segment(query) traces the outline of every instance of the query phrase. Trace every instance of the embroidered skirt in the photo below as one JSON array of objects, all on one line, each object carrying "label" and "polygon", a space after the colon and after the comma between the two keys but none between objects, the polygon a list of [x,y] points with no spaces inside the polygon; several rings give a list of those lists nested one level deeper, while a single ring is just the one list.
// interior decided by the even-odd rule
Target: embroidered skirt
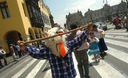
[{"label": "embroidered skirt", "polygon": [[91,50],[87,53],[90,55],[99,54],[100,52],[99,48],[98,43],[94,44],[90,44],[92,45],[88,48]]}]

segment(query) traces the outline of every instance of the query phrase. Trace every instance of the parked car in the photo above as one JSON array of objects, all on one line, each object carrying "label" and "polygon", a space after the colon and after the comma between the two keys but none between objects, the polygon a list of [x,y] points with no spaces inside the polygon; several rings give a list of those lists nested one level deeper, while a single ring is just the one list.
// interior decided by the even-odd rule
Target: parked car
[{"label": "parked car", "polygon": [[[106,24],[102,22],[95,22],[97,23],[93,23],[98,26],[99,29],[102,29],[106,31],[108,28],[107,29],[107,24]],[[102,27],[101,28],[101,26],[102,26]]]}]

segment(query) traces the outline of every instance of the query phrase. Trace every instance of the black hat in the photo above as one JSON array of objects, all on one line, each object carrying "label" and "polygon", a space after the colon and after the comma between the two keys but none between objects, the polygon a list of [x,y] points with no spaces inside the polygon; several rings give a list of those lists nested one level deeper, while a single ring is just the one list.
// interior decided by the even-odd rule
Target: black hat
[{"label": "black hat", "polygon": [[97,25],[93,25],[93,28],[97,28],[98,26]]},{"label": "black hat", "polygon": [[77,25],[76,24],[72,24],[71,23],[70,28],[73,29],[77,28]]}]

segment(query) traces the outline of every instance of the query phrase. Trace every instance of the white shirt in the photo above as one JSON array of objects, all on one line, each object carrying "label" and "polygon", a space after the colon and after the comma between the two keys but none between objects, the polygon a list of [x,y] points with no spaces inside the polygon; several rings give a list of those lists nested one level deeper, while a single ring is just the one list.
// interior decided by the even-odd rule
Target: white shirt
[{"label": "white shirt", "polygon": [[99,39],[101,38],[101,33],[105,31],[102,31],[104,30],[98,29],[97,33],[96,31],[94,31],[94,35]]},{"label": "white shirt", "polygon": [[91,42],[97,42],[98,44],[99,40],[96,36],[95,38],[97,39],[95,41],[95,39],[90,37],[89,39],[91,44]]}]

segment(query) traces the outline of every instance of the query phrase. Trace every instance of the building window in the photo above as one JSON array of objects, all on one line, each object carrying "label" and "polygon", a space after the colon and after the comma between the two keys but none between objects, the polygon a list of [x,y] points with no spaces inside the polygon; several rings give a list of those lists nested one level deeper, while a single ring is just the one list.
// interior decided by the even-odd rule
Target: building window
[{"label": "building window", "polygon": [[30,5],[27,5],[28,11],[30,18],[32,17],[32,13]]},{"label": "building window", "polygon": [[6,2],[1,2],[0,4],[0,8],[3,18],[5,19],[10,17],[10,12],[9,14],[8,6]]},{"label": "building window", "polygon": [[24,12],[25,16],[27,16],[27,14],[25,8],[25,4],[23,2],[22,5]]}]

